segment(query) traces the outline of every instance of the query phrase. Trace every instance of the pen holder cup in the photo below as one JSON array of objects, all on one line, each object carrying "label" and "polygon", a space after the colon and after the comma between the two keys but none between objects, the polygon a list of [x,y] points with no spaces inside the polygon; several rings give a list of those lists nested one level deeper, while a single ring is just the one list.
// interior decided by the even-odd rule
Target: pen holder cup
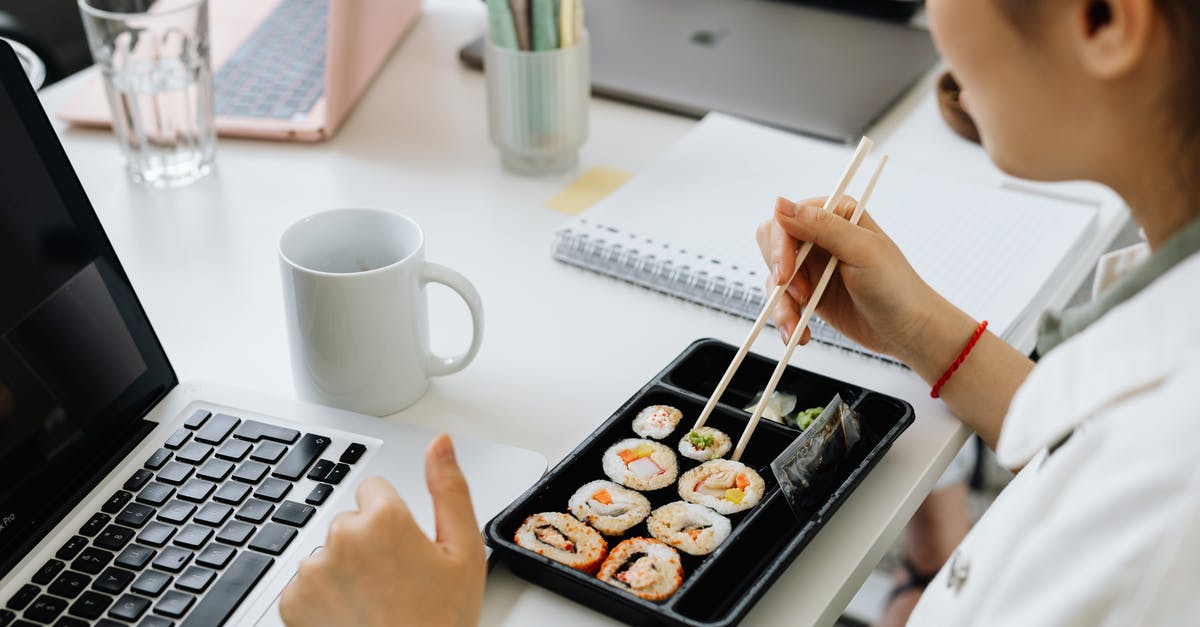
[{"label": "pen holder cup", "polygon": [[579,149],[587,138],[590,89],[588,38],[585,34],[571,47],[533,52],[497,47],[489,38],[486,45],[484,64],[487,86],[490,139],[500,152],[503,165],[510,171],[521,174],[545,174],[566,171],[576,166]]}]

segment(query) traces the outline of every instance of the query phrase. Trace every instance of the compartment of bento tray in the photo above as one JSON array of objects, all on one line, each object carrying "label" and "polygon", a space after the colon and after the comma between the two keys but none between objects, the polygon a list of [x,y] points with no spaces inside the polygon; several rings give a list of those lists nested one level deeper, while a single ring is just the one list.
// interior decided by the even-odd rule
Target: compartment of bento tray
[{"label": "compartment of bento tray", "polygon": [[[667,384],[707,398],[711,395],[737,351],[737,347],[711,338],[694,342],[664,373],[662,379]],[[825,406],[839,393],[847,403],[853,403],[864,390],[860,387],[795,367],[788,367],[775,390],[795,395],[797,399],[796,410]],[[751,352],[746,357],[721,398],[721,403],[739,409],[747,407],[768,382],[777,362]]]}]

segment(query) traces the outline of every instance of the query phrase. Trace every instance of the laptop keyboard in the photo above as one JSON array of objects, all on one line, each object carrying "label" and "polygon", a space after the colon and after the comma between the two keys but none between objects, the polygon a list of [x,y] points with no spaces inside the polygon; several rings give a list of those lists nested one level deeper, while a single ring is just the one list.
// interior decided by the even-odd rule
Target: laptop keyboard
[{"label": "laptop keyboard", "polygon": [[328,0],[283,0],[280,4],[223,65],[219,68],[214,77],[215,115],[291,120],[303,119],[324,92]]},{"label": "laptop keyboard", "polygon": [[[70,627],[78,625],[214,626],[226,620],[285,550],[368,448],[356,442],[339,451],[331,451],[331,438],[201,409],[191,416],[103,505],[0,610],[0,626],[36,624]],[[312,486],[304,495],[293,491],[303,478]]]}]

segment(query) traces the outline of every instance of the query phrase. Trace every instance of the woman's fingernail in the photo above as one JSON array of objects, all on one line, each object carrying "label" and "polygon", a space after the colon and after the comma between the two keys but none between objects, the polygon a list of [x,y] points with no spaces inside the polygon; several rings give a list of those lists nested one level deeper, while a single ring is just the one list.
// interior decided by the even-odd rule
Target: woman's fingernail
[{"label": "woman's fingernail", "polygon": [[782,341],[786,344],[790,341],[790,334],[787,330],[785,326],[780,326],[779,329]]},{"label": "woman's fingernail", "polygon": [[781,267],[779,262],[775,262],[772,267],[772,278],[773,282],[777,285],[781,283]]},{"label": "woman's fingernail", "polygon": [[777,205],[777,211],[782,215],[789,217],[794,217],[795,213],[795,206],[794,204],[783,199],[780,199]]}]

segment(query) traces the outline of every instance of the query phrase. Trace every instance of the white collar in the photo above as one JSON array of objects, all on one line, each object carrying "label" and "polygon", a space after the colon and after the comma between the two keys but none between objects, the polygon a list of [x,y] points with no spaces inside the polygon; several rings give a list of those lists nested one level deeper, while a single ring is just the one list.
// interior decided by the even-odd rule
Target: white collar
[{"label": "white collar", "polygon": [[1062,439],[1084,421],[1118,399],[1156,386],[1189,361],[1200,358],[1200,254],[1193,254],[1124,303],[1114,308],[1088,328],[1044,356],[1014,397],[1002,428],[996,451],[998,460],[1007,467],[1014,468],[1024,465],[1042,449]]}]

